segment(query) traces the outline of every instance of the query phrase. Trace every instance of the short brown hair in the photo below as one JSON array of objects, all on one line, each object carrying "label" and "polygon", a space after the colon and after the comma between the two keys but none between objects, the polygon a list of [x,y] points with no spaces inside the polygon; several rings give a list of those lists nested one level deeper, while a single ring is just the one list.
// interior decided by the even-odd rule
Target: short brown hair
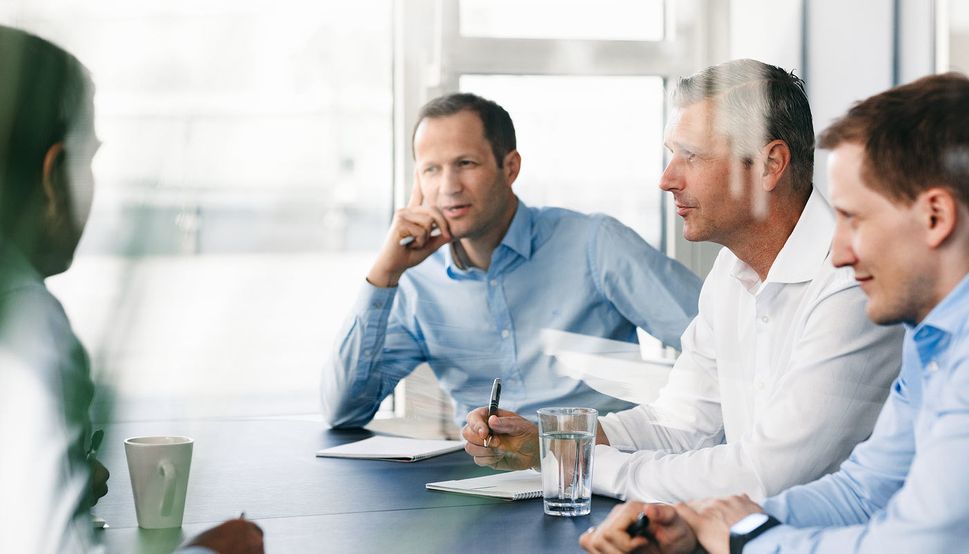
[{"label": "short brown hair", "polygon": [[511,151],[517,149],[515,129],[511,118],[507,111],[495,102],[470,93],[453,93],[431,100],[421,108],[412,136],[416,135],[417,128],[424,119],[445,117],[453,115],[463,111],[469,111],[478,115],[483,125],[485,138],[490,144],[498,168],[502,168],[505,156]]},{"label": "short brown hair", "polygon": [[815,138],[811,111],[806,94],[804,81],[792,72],[753,59],[738,59],[712,66],[679,81],[672,92],[671,101],[674,106],[683,107],[709,99],[715,102],[720,129],[730,140],[735,151],[748,164],[752,162],[753,153],[772,140],[780,140],[786,143],[791,153],[790,169],[793,189],[803,192],[810,191],[813,179]]},{"label": "short brown hair", "polygon": [[893,88],[855,104],[845,115],[834,122],[820,135],[819,144],[821,148],[832,149],[843,143],[857,143],[864,147],[865,155],[861,176],[868,187],[896,202],[909,205],[925,190],[932,187],[943,187],[950,190],[963,204],[969,206],[969,77],[955,72],[925,77],[908,84]]}]

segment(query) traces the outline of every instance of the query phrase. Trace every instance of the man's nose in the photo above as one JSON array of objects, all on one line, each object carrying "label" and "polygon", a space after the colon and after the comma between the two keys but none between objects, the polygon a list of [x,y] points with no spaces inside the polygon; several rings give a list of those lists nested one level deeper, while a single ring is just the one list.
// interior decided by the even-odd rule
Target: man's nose
[{"label": "man's nose", "polygon": [[675,160],[671,160],[667,165],[661,176],[659,184],[659,188],[664,191],[682,190],[682,177],[678,165]]},{"label": "man's nose", "polygon": [[843,223],[836,224],[835,233],[832,242],[832,264],[836,267],[854,266],[857,261],[857,257],[851,248],[850,239],[850,233],[845,229],[846,225]]},{"label": "man's nose", "polygon": [[463,186],[461,182],[460,172],[451,168],[446,168],[442,173],[439,191],[440,194],[445,195],[452,195],[458,193],[462,190]]}]

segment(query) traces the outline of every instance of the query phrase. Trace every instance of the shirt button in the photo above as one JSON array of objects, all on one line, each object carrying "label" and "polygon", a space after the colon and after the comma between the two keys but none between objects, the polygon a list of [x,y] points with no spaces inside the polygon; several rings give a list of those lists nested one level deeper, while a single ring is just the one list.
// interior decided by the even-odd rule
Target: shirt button
[{"label": "shirt button", "polygon": [[504,329],[501,333],[502,338],[507,338],[510,336],[510,332],[508,329]]},{"label": "shirt button", "polygon": [[755,384],[756,389],[759,391],[763,391],[765,387],[765,385],[763,381],[757,381]]},{"label": "shirt button", "polygon": [[760,317],[760,321],[765,324],[767,324],[769,321],[769,317],[766,315],[764,315]]},{"label": "shirt button", "polygon": [[490,281],[490,285],[493,287],[497,285],[497,280],[493,279]]},{"label": "shirt button", "polygon": [[364,357],[370,357],[371,353],[371,351],[369,350],[365,350],[363,353]]},{"label": "shirt button", "polygon": [[933,360],[928,363],[926,367],[927,371],[934,373],[934,372],[938,371],[939,367],[938,363],[934,360]]}]

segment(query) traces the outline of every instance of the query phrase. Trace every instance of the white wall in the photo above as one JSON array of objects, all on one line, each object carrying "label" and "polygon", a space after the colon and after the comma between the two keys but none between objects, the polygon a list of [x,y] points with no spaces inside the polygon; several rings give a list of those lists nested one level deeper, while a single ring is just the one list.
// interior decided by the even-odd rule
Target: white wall
[{"label": "white wall", "polygon": [[[898,0],[897,7],[895,0],[794,0],[781,2],[765,0],[732,0],[730,12],[730,50],[728,58],[751,57],[789,69],[794,69],[805,78],[814,117],[815,131],[820,132],[835,118],[841,115],[855,102],[892,86],[934,72],[934,2],[927,0]],[[826,154],[820,151],[816,158],[815,184],[826,193]]]}]

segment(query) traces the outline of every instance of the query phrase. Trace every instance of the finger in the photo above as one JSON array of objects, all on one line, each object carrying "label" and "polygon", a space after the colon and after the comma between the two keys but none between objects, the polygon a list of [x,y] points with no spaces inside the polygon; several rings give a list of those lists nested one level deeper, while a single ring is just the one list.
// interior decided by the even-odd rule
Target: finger
[{"label": "finger", "polygon": [[516,415],[507,417],[491,416],[488,420],[488,425],[494,433],[516,435],[531,434],[536,428],[532,423]]},{"label": "finger", "polygon": [[482,445],[483,443],[482,439],[476,429],[469,424],[462,427],[462,437],[468,444]]},{"label": "finger", "polygon": [[[440,243],[447,242],[436,239],[443,234],[437,226],[437,221],[431,211],[421,207],[413,208],[409,207],[397,211],[395,221],[395,226],[399,228],[405,226],[412,231],[407,231],[407,236],[413,236],[416,243],[419,238],[422,246],[429,245],[434,242]],[[414,233],[412,229],[419,229]],[[407,237],[400,237],[403,240]]]},{"label": "finger", "polygon": [[427,230],[418,224],[412,222],[400,217],[395,223],[393,232],[396,241],[403,246],[410,248],[420,248],[426,240]]},{"label": "finger", "polygon": [[644,508],[644,512],[651,521],[660,524],[668,524],[674,522],[678,516],[676,510],[672,505],[659,503],[647,504]]},{"label": "finger", "polygon": [[486,467],[490,467],[494,468],[499,463],[500,458],[493,456],[485,456],[481,457],[474,457],[473,460],[476,465]]},{"label": "finger", "polygon": [[622,554],[631,550],[629,549],[625,549],[619,544],[620,540],[618,536],[619,534],[614,531],[610,532],[606,530],[600,530],[596,533],[600,535],[600,540],[597,541],[597,551],[606,554]]},{"label": "finger", "polygon": [[429,231],[433,230],[437,223],[434,216],[433,211],[422,207],[408,207],[397,211],[396,215],[401,221],[405,221],[419,225]]},{"label": "finger", "polygon": [[698,512],[694,508],[687,503],[680,503],[675,506],[676,511],[679,516],[684,519],[689,526],[696,533],[699,528],[702,527],[702,518]]},{"label": "finger", "polygon": [[420,186],[419,175],[418,171],[415,168],[414,177],[414,184],[412,188],[411,196],[408,205],[410,207],[420,207],[423,203],[423,194]]},{"label": "finger", "polygon": [[466,418],[467,426],[477,434],[479,440],[482,440],[488,436],[490,430],[485,420],[488,418],[488,409],[483,407],[471,411]]},{"label": "finger", "polygon": [[478,457],[497,457],[497,452],[493,449],[475,445],[471,443],[466,443],[464,448],[467,453],[473,456]]},{"label": "finger", "polygon": [[437,241],[444,243],[454,240],[449,228],[448,222],[441,211],[433,207],[426,207],[427,213],[431,218],[432,216],[435,225],[440,232],[440,235]]}]

